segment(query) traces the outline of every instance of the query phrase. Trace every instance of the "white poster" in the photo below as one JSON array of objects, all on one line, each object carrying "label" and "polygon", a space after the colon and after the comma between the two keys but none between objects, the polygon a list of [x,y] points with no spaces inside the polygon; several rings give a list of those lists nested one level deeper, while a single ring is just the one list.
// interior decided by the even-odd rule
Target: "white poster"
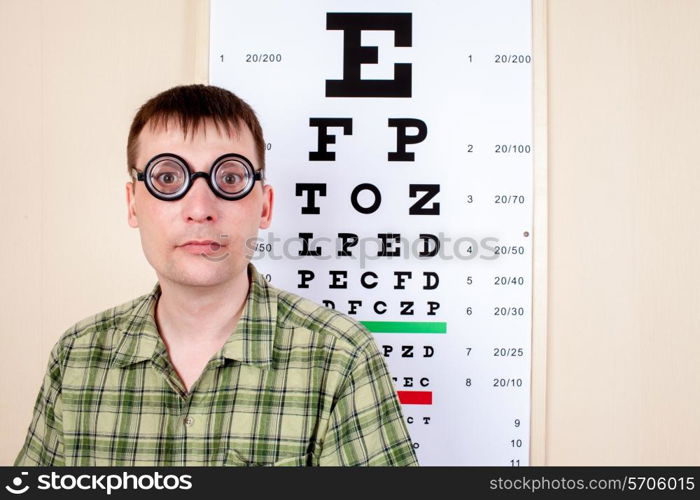
[{"label": "white poster", "polygon": [[210,83],[230,89],[251,104],[261,120],[267,143],[267,173],[276,195],[271,229],[261,232],[254,263],[273,285],[302,295],[357,319],[373,332],[390,368],[421,465],[529,465],[533,190],[531,4],[527,0],[393,1],[257,1],[211,0]]}]

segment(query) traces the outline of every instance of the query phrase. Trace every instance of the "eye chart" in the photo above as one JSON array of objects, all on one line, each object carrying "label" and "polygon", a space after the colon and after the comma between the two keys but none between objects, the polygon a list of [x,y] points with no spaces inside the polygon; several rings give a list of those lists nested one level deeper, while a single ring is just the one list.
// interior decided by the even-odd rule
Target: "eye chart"
[{"label": "eye chart", "polygon": [[257,2],[211,0],[210,83],[230,89],[253,106],[265,132],[267,181],[276,189],[272,227],[260,233],[253,262],[273,285],[306,297],[355,318],[372,331],[391,371],[420,465],[529,465],[532,281],[533,169],[531,2],[523,0],[477,1],[303,1],[262,0]]}]

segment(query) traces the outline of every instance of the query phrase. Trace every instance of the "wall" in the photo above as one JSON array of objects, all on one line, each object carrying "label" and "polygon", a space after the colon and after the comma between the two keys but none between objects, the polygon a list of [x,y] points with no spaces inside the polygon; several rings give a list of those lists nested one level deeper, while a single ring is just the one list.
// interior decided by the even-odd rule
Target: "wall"
[{"label": "wall", "polygon": [[[546,316],[537,320],[546,327],[546,369],[545,405],[535,425],[544,429],[533,462],[552,465],[595,464],[700,464],[700,369],[700,330],[697,244],[700,240],[697,194],[700,183],[695,149],[700,122],[700,34],[695,25],[700,16],[700,1],[606,0],[552,0],[546,2],[548,159],[547,248]],[[0,95],[0,148],[3,160],[0,199],[5,233],[0,251],[0,329],[6,350],[0,380],[2,394],[0,464],[11,464],[22,443],[51,346],[68,326],[88,315],[147,292],[156,278],[141,252],[137,231],[126,226],[124,146],[129,123],[138,105],[162,89],[176,84],[206,81],[207,37],[207,3],[202,0],[62,0],[0,0]]]},{"label": "wall", "polygon": [[688,0],[550,0],[548,4],[549,172],[549,226],[548,335],[546,459],[549,464],[700,464],[700,314],[700,266],[697,249],[700,239],[698,200],[700,176],[696,149],[700,127],[700,41],[700,2]]},{"label": "wall", "polygon": [[157,277],[143,256],[137,230],[128,227],[124,185],[127,181],[125,150],[129,124],[139,105],[161,90],[180,83],[205,82],[208,45],[208,3],[198,0],[0,0],[0,96],[0,143],[2,174],[0,185],[0,209],[3,216],[3,243],[0,247],[0,328],[5,356],[1,368],[0,464],[11,464],[22,445],[51,347],[63,331],[80,319],[150,291]]}]

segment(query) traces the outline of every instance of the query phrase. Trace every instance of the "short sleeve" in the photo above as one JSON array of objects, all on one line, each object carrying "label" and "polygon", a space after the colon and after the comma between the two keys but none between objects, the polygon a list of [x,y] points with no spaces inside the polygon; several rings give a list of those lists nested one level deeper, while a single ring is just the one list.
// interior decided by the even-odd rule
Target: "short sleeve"
[{"label": "short sleeve", "polygon": [[65,464],[63,442],[61,386],[60,341],[54,347],[51,352],[46,372],[35,403],[33,415],[24,444],[15,461],[13,466],[61,466]]},{"label": "short sleeve", "polygon": [[418,464],[403,416],[396,392],[385,362],[373,340],[364,345],[351,365],[350,372],[331,413],[319,460],[320,466],[410,466]]}]

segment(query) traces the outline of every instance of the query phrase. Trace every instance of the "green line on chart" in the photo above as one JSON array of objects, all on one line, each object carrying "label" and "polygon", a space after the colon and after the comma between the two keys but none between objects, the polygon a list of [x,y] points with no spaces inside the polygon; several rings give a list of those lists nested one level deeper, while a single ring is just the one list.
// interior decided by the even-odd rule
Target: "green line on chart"
[{"label": "green line on chart", "polygon": [[412,333],[435,334],[446,334],[447,326],[447,322],[430,322],[408,321],[360,321],[369,331],[376,333]]}]

